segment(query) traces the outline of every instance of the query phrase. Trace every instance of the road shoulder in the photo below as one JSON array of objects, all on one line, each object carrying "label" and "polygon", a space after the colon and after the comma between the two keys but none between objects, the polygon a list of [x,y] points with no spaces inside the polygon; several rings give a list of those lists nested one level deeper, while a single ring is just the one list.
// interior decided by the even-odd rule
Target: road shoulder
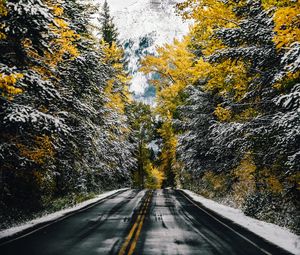
[{"label": "road shoulder", "polygon": [[103,193],[99,195],[92,199],[87,200],[72,207],[61,210],[54,213],[48,214],[42,217],[33,220],[15,227],[14,227],[0,231],[0,245],[22,237],[32,233],[50,225],[56,222],[64,219],[80,211],[82,211],[94,206],[106,199],[128,190],[130,188],[124,188],[122,189],[114,190]]},{"label": "road shoulder", "polygon": [[294,254],[300,254],[300,237],[286,229],[277,225],[258,220],[247,216],[240,210],[227,206],[221,204],[209,199],[207,199],[191,191],[181,189],[182,192],[195,202],[200,204],[204,207],[226,219],[227,219],[239,225],[261,237],[270,242]]}]

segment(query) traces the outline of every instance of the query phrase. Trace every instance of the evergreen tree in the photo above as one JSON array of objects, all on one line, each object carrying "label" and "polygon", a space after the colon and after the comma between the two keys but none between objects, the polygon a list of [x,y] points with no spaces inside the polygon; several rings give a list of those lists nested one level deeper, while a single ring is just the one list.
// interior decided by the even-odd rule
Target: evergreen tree
[{"label": "evergreen tree", "polygon": [[117,29],[113,21],[113,17],[111,17],[110,12],[109,6],[106,0],[105,1],[103,5],[102,11],[98,20],[101,26],[100,35],[101,35],[103,40],[111,46],[113,42],[116,43],[118,42],[118,34]]},{"label": "evergreen tree", "polygon": [[[78,196],[88,196],[92,192],[100,192],[104,190],[127,186],[131,184],[131,172],[135,168],[134,145],[131,141],[131,133],[124,110],[128,102],[126,91],[127,77],[122,65],[119,64],[123,54],[114,42],[106,48],[93,38],[89,29],[90,15],[96,10],[93,6],[76,0],[68,1],[33,1],[28,2],[20,1],[4,1],[0,6],[0,48],[1,52],[0,59],[0,129],[0,218],[7,224],[9,220],[29,215],[36,211],[51,208],[53,199],[67,196],[70,204]],[[8,217],[13,209],[15,217]]]},{"label": "evergreen tree", "polygon": [[[146,73],[156,73],[161,78],[152,81],[157,89],[157,112],[163,116],[163,125],[159,130],[163,139],[161,159],[161,166],[166,172],[179,174],[180,179],[188,187],[211,197],[224,197],[243,209],[247,214],[262,218],[271,211],[273,215],[269,220],[273,220],[282,225],[288,224],[292,228],[297,229],[296,213],[299,207],[299,191],[296,187],[299,174],[299,46],[299,19],[296,14],[299,7],[294,1],[275,1],[276,9],[273,1],[223,1],[207,0],[201,1],[187,0],[177,6],[184,19],[193,19],[194,24],[188,36],[181,42],[176,41],[172,44],[157,48],[157,55],[144,58],[142,70]],[[284,215],[288,207],[290,209],[287,223]],[[170,182],[175,177],[167,174]],[[282,205],[279,201],[286,201]]]},{"label": "evergreen tree", "polygon": [[[197,21],[191,32],[191,49],[208,64],[199,77],[205,82],[204,89],[213,95],[212,106],[214,111],[207,115],[201,98],[195,92],[182,109],[185,116],[192,117],[183,120],[187,128],[179,141],[178,153],[185,164],[183,170],[191,173],[192,187],[208,196],[227,197],[248,214],[262,219],[272,211],[273,216],[267,220],[273,220],[282,225],[286,224],[297,231],[298,223],[295,216],[299,207],[297,185],[297,171],[295,167],[299,162],[299,129],[299,92],[299,64],[296,59],[299,58],[297,19],[295,15],[297,7],[295,2],[279,1],[277,8],[269,10],[270,5],[261,1],[216,1],[208,0],[199,2],[195,5],[195,1],[189,0],[177,6],[185,18],[193,18]],[[193,109],[192,114],[184,109],[190,109],[191,101]],[[289,217],[283,216],[287,209],[289,207]],[[197,126],[204,122],[206,127]],[[199,108],[201,115],[196,114]],[[205,123],[207,116],[210,121]]]}]

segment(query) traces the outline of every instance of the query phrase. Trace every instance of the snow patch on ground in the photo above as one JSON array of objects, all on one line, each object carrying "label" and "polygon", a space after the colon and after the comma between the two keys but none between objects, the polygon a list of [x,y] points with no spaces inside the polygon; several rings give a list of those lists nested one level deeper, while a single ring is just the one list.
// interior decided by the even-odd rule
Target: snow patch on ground
[{"label": "snow patch on ground", "polygon": [[207,208],[232,221],[244,227],[267,240],[279,246],[292,253],[300,255],[300,237],[286,229],[277,225],[258,220],[247,216],[240,210],[227,206],[218,203],[209,199],[207,199],[191,191],[187,190],[182,190],[188,195],[195,201],[200,203]]},{"label": "snow patch on ground", "polygon": [[35,219],[19,226],[18,226],[4,230],[0,232],[0,239],[7,237],[10,237],[18,233],[22,232],[42,223],[45,223],[54,221],[68,214],[79,210],[87,206],[97,202],[114,194],[120,191],[123,191],[128,189],[129,188],[125,188],[123,189],[115,190],[103,193],[93,198],[78,204],[73,207],[69,208],[53,213],[47,215],[40,218]]}]

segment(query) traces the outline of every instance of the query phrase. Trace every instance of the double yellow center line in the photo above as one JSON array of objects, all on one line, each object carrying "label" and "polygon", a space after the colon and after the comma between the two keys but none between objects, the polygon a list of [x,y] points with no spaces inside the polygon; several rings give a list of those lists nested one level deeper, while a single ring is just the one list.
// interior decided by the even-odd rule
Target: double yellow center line
[{"label": "double yellow center line", "polygon": [[[131,228],[129,233],[126,238],[118,254],[119,255],[125,255],[127,250],[128,250],[128,251],[127,255],[132,255],[136,247],[137,243],[145,218],[147,210],[151,202],[152,196],[152,191],[149,191],[143,204],[143,205],[139,211],[138,216],[135,222]],[[131,246],[130,244],[131,241]],[[129,246],[129,250],[128,249]]]}]

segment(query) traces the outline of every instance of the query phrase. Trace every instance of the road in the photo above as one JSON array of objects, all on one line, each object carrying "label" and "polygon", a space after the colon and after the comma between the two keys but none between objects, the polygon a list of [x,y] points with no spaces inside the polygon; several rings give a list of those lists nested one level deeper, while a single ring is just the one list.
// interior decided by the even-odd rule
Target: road
[{"label": "road", "polygon": [[176,254],[185,255],[194,254],[213,255],[220,254],[225,255],[236,254],[240,255],[281,254],[290,254],[261,238],[193,202],[180,191],[167,189],[165,190],[127,190],[104,200],[92,207],[81,211],[64,219],[38,230],[23,237],[0,246],[0,255],[26,254],[35,255],[86,255],[107,254],[126,255],[136,254],[143,255]]}]

